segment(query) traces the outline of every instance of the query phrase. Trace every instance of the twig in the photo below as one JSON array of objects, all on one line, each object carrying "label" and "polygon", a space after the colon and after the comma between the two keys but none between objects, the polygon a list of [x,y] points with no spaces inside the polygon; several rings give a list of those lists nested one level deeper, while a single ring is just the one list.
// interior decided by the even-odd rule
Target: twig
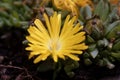
[{"label": "twig", "polygon": [[25,70],[23,68],[14,66],[8,65],[0,65],[0,68],[12,68],[21,70]]},{"label": "twig", "polygon": [[[30,78],[32,79],[30,80],[35,80],[32,78],[32,74],[31,76],[26,68],[17,67],[17,66],[5,65],[0,65],[0,68],[12,68],[21,70],[25,71],[23,72],[26,73],[26,76],[23,76],[27,78],[27,77]],[[21,75],[24,73],[20,74]]]}]

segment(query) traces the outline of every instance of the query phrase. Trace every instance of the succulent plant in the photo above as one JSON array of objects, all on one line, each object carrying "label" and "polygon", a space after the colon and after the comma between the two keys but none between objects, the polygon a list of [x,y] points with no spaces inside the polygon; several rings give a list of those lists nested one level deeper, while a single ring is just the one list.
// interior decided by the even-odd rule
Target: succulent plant
[{"label": "succulent plant", "polygon": [[120,22],[119,17],[120,15],[118,14],[119,10],[119,6],[118,5],[114,5],[110,4],[110,2],[106,0],[102,0],[98,1],[96,0],[97,2],[93,11],[90,10],[89,6],[87,6],[80,10],[81,14],[80,19],[79,17],[81,24],[82,22],[85,27],[84,29],[87,33],[87,38],[86,42],[88,46],[89,44],[89,49],[83,55],[83,57],[85,64],[89,65],[93,63],[94,64],[101,66],[106,66],[111,69],[112,68],[114,68],[114,62],[120,61]]},{"label": "succulent plant", "polygon": [[[80,24],[84,26],[84,30],[85,30],[87,34],[86,35],[86,43],[89,47],[84,53],[81,57],[83,57],[81,61],[80,62],[82,62],[86,65],[88,66],[92,64],[93,64],[103,67],[101,66],[105,66],[110,69],[111,69],[115,67],[115,62],[119,62],[120,60],[120,24],[119,15],[120,17],[119,10],[119,5],[114,5],[110,3],[112,1],[106,0],[92,0],[94,7],[92,7],[92,10],[90,5],[87,5],[83,7],[79,7],[79,13],[78,22],[80,22]],[[51,66],[51,69],[55,68],[58,72],[61,68],[63,68],[67,75],[71,77],[75,75],[74,74],[73,69],[75,69],[79,67],[79,62],[68,60],[66,61],[61,63],[57,63],[59,64],[59,67],[56,69],[54,65]],[[49,15],[51,15],[54,11],[58,10],[57,11],[62,14],[62,19],[64,20],[66,16],[66,15],[70,13],[69,11],[65,11],[54,8],[56,7],[50,4],[53,2],[51,2],[47,4],[45,8],[45,12]],[[42,65],[41,65],[37,68],[41,71],[43,69],[40,69]],[[44,67],[43,67],[45,71],[49,69]],[[52,64],[54,63],[50,63],[48,64]]]},{"label": "succulent plant", "polygon": [[0,0],[0,28],[7,27],[19,27],[24,28],[28,26],[28,22],[32,19],[33,12],[33,8],[35,3],[32,3],[32,0],[28,1],[29,0]]},{"label": "succulent plant", "polygon": [[[109,68],[110,69],[114,68],[116,62],[120,62],[120,6],[118,3],[118,1],[113,3],[114,0],[87,0],[85,1],[90,1],[92,4],[92,6],[86,3],[85,6],[78,6],[77,9],[78,18],[77,22],[84,26],[84,31],[86,31],[86,41],[85,41],[89,48],[85,51],[84,52],[80,57],[83,57],[81,61],[79,62],[83,62],[83,63],[88,66],[94,64],[100,66],[105,66]],[[53,14],[54,11],[56,11],[61,14],[62,21],[64,22],[65,19],[68,13],[69,15],[70,13],[72,17],[75,11],[70,11],[72,10],[77,8],[70,7],[70,10],[62,9],[61,8],[57,9],[52,3],[52,0],[0,0],[0,28],[4,28],[6,27],[8,28],[13,27],[17,27],[26,29],[28,26],[30,21],[31,21],[37,17],[38,18],[44,23],[45,21],[42,16],[43,12],[46,12],[50,17],[52,13]],[[42,72],[50,70],[55,70],[55,74],[59,72],[61,69],[62,68],[67,75],[71,77],[75,75],[74,74],[73,69],[79,68],[79,64],[80,65],[78,61],[68,59],[65,61],[61,60],[60,62],[56,63],[50,60],[48,60],[45,62],[41,62],[38,68],[38,70]],[[69,9],[69,7],[67,6],[62,5],[62,8],[66,7]],[[71,3],[73,4],[72,0],[70,2]],[[64,1],[61,1],[65,4],[67,4],[63,2]],[[74,5],[77,5],[75,2]],[[46,65],[50,65],[49,67]],[[73,13],[71,14],[70,12],[71,12]],[[60,24],[63,25],[63,24],[64,23]]]}]

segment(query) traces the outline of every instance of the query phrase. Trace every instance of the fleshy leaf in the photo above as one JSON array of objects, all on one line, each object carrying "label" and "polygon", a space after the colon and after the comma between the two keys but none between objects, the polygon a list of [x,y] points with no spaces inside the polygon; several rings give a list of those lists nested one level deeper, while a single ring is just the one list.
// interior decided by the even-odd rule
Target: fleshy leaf
[{"label": "fleshy leaf", "polygon": [[91,52],[90,53],[93,58],[97,58],[95,57],[97,56],[99,52],[98,49],[96,49]]}]

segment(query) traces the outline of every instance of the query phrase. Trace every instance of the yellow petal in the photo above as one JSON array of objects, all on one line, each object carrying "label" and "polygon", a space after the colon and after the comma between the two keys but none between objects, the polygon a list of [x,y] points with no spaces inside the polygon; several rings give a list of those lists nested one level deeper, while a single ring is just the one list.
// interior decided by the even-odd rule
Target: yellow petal
[{"label": "yellow petal", "polygon": [[77,54],[82,54],[82,51],[74,50],[63,50],[64,53],[68,53]]},{"label": "yellow petal", "polygon": [[72,59],[76,61],[77,61],[81,60],[75,55],[73,55],[69,53],[65,54],[65,55]]},{"label": "yellow petal", "polygon": [[36,19],[34,22],[34,23],[39,30],[44,33],[48,33],[47,32],[43,24],[42,23],[39,19]]},{"label": "yellow petal", "polygon": [[84,44],[86,43],[80,43],[82,44],[78,44],[71,46],[69,46],[63,49],[73,49],[80,50],[84,50],[88,48],[89,47]]},{"label": "yellow petal", "polygon": [[58,53],[58,55],[57,53],[58,57],[65,60],[65,57],[63,53]]},{"label": "yellow petal", "polygon": [[43,15],[46,22],[47,27],[48,29],[48,31],[51,37],[53,34],[51,27],[51,26],[48,16],[44,13]]},{"label": "yellow petal", "polygon": [[43,40],[39,40],[39,37],[37,40],[35,37],[27,36],[26,39],[30,42],[37,45],[41,45],[47,47],[48,42],[47,44],[47,42]]},{"label": "yellow petal", "polygon": [[[61,14],[57,15],[56,11],[53,16],[50,17],[51,28],[53,33],[51,36],[53,38],[58,38],[59,36],[61,24],[61,15],[59,15]],[[54,23],[54,24],[53,25],[53,23]]]},{"label": "yellow petal", "polygon": [[34,61],[35,64],[41,61],[43,57],[43,55],[39,55]]},{"label": "yellow petal", "polygon": [[58,59],[57,55],[53,53],[52,56],[55,63],[56,61],[57,63]]},{"label": "yellow petal", "polygon": [[[62,39],[69,37],[67,36],[71,36],[71,32],[73,27],[73,23],[74,23],[76,19],[75,15],[72,19],[67,22],[66,20],[67,23],[65,24],[64,25],[61,32],[60,37],[61,40],[64,40]],[[69,28],[68,29],[68,27],[69,27]]]},{"label": "yellow petal", "polygon": [[83,30],[83,26],[80,26],[79,22],[78,24],[75,24],[77,25],[73,28],[72,32],[74,33],[71,34],[74,34],[81,30],[82,28]]},{"label": "yellow petal", "polygon": [[35,55],[31,54],[30,54],[28,58],[29,59],[30,59]]},{"label": "yellow petal", "polygon": [[42,32],[34,26],[30,26],[28,30],[28,31],[30,35],[34,34],[41,38],[41,39],[46,40],[51,38],[49,36],[48,33],[44,33]]}]

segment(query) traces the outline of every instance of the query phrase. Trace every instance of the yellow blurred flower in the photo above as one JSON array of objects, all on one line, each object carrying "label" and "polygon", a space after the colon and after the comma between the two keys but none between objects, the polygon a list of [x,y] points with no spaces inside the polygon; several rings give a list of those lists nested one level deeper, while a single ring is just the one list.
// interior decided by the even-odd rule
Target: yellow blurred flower
[{"label": "yellow blurred flower", "polygon": [[73,15],[79,16],[78,15],[78,8],[76,4],[71,0],[53,0],[53,4],[54,4],[56,8],[63,10],[71,11]]},{"label": "yellow blurred flower", "polygon": [[53,58],[54,62],[58,62],[58,58],[64,59],[65,61],[66,57],[68,57],[76,61],[80,60],[79,59],[78,55],[83,53],[82,50],[84,50],[88,48],[83,41],[85,40],[85,32],[80,30],[84,29],[82,25],[81,27],[79,23],[75,24],[73,23],[76,21],[76,17],[75,16],[70,19],[70,15],[67,16],[63,25],[62,27],[61,20],[61,14],[59,14],[56,12],[54,12],[53,16],[50,16],[50,19],[44,12],[45,25],[38,19],[37,18],[34,22],[34,27],[32,24],[28,29],[28,31],[30,35],[26,36],[26,39],[30,42],[28,47],[26,47],[26,51],[27,50],[31,51],[29,57],[29,59],[35,56],[37,56],[35,60],[34,59],[34,63],[38,63],[38,62],[46,60],[49,57],[47,56],[51,56]]},{"label": "yellow blurred flower", "polygon": [[78,7],[84,7],[88,5],[92,6],[93,8],[93,5],[91,1],[92,0],[52,0],[54,5],[56,6],[56,8],[63,10],[71,11],[73,15],[79,16],[77,15],[79,15],[79,11]]},{"label": "yellow blurred flower", "polygon": [[91,0],[73,0],[77,5],[81,7],[86,7],[84,6],[91,5],[89,6],[93,7],[93,2],[92,4]]}]

